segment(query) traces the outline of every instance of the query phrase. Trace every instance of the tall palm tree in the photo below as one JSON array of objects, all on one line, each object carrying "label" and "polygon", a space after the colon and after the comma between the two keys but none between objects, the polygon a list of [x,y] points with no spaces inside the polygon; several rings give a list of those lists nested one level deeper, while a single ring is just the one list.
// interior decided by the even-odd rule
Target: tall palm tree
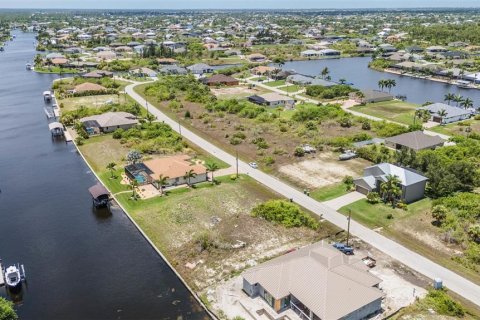
[{"label": "tall palm tree", "polygon": [[392,206],[395,206],[395,203],[398,198],[401,194],[401,189],[399,186],[401,182],[398,176],[390,174],[386,176],[386,181],[381,184],[380,189],[382,196],[385,200],[387,202],[391,202]]},{"label": "tall palm tree", "polygon": [[130,182],[130,187],[132,190],[132,197],[135,198],[136,198],[136,191],[135,191],[138,186],[138,181],[135,179],[131,179]]},{"label": "tall palm tree", "polygon": [[454,96],[453,101],[456,102],[456,106],[458,107],[460,103],[464,100],[462,96],[459,94],[455,95]]},{"label": "tall palm tree", "polygon": [[442,118],[442,124],[444,124],[444,120],[443,119],[447,116],[448,112],[444,109],[442,109],[437,112],[438,116]]},{"label": "tall palm tree", "polygon": [[209,162],[205,165],[208,171],[211,172],[212,176],[212,183],[214,183],[215,182],[214,177],[214,172],[218,170],[219,168],[219,166],[214,162]]},{"label": "tall palm tree", "polygon": [[379,89],[383,92],[384,87],[385,89],[386,84],[385,80],[381,79],[383,80],[379,80],[378,83],[378,85]]},{"label": "tall palm tree", "polygon": [[445,101],[450,105],[451,101],[453,101],[455,96],[453,93],[447,93],[446,95],[445,93],[444,100]]},{"label": "tall palm tree", "polygon": [[386,85],[389,91],[390,94],[392,88],[396,86],[396,80],[392,79],[388,79],[387,81],[386,79]]},{"label": "tall palm tree", "polygon": [[190,184],[191,178],[195,178],[197,175],[192,168],[191,170],[187,171],[183,177],[186,181],[187,179],[187,185],[190,186]]},{"label": "tall palm tree", "polygon": [[162,195],[163,193],[163,186],[166,185],[169,178],[168,176],[163,176],[161,173],[158,178],[159,179],[154,180],[154,183],[157,184],[157,185],[161,192]]},{"label": "tall palm tree", "polygon": [[322,75],[322,79],[325,79],[326,76],[329,75],[330,71],[329,71],[328,67],[324,67],[326,68],[322,69],[321,74]]},{"label": "tall palm tree", "polygon": [[467,97],[468,98],[462,99],[464,100],[460,102],[460,105],[466,109],[473,107],[473,101],[472,99]]},{"label": "tall palm tree", "polygon": [[115,162],[111,162],[109,163],[108,163],[106,167],[111,173],[111,177],[113,180],[114,176],[114,172],[116,165],[116,163]]}]

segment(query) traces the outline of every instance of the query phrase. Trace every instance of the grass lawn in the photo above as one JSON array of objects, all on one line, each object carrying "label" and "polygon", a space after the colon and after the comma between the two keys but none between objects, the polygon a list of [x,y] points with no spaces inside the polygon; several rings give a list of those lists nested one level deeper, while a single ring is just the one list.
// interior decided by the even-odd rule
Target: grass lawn
[{"label": "grass lawn", "polygon": [[348,192],[346,189],[346,185],[343,183],[337,183],[339,184],[334,184],[316,189],[311,192],[310,195],[313,198],[318,201],[326,201],[334,199],[343,195],[347,194]]},{"label": "grass lawn", "polygon": [[108,103],[119,103],[124,104],[132,101],[128,95],[122,94],[119,95],[115,94],[111,94],[107,95],[101,95],[89,96],[66,98],[59,101],[59,105],[62,106],[62,111],[70,111],[78,109],[82,106],[90,108],[99,108],[104,106]]},{"label": "grass lawn", "polygon": [[[400,209],[391,207],[391,206],[381,203],[373,205],[368,203],[366,199],[362,199],[347,206],[340,208],[339,212],[347,215],[351,209],[352,218],[357,221],[371,228],[385,227],[390,225],[397,220],[406,218],[410,216],[430,211],[431,207],[431,199],[426,198],[408,205],[407,211]],[[387,218],[391,214],[392,218]]]},{"label": "grass lawn", "polygon": [[472,120],[467,120],[449,124],[445,125],[439,125],[429,129],[429,130],[443,134],[450,135],[468,135],[467,128],[471,128],[471,133],[480,133],[480,120],[470,119]]},{"label": "grass lawn", "polygon": [[289,85],[291,86],[286,86],[278,88],[279,89],[288,93],[291,93],[296,92],[302,89],[302,87],[298,85]]},{"label": "grass lawn", "polygon": [[286,84],[286,81],[284,80],[276,80],[278,81],[267,82],[264,84],[271,87],[275,87],[282,86]]},{"label": "grass lawn", "polygon": [[349,109],[380,118],[401,123],[409,125],[414,123],[414,117],[415,109],[418,105],[401,101],[394,100],[390,101],[366,104],[365,106],[355,106]]},{"label": "grass lawn", "polygon": [[267,77],[263,76],[259,77],[256,77],[249,80],[260,82],[258,81],[263,81],[267,79]]}]

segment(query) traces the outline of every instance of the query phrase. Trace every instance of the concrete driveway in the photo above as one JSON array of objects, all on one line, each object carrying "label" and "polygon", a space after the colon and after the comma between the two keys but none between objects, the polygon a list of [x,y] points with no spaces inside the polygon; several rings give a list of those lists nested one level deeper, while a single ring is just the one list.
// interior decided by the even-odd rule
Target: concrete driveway
[{"label": "concrete driveway", "polygon": [[349,193],[334,199],[327,201],[323,202],[323,204],[335,210],[337,210],[341,208],[357,201],[366,197],[365,195],[359,192],[355,191]]}]

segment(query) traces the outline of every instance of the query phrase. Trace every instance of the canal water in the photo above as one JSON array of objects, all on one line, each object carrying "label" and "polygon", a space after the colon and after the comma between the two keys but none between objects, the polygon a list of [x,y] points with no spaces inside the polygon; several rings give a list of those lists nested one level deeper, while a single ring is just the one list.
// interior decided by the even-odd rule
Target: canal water
[{"label": "canal water", "polygon": [[415,103],[422,104],[428,101],[437,102],[443,102],[444,95],[448,93],[460,94],[464,97],[469,97],[474,100],[475,106],[480,105],[480,90],[459,88],[454,85],[437,82],[382,72],[373,70],[368,68],[368,64],[372,59],[369,57],[357,57],[353,58],[331,59],[299,61],[286,62],[281,69],[288,70],[293,70],[301,74],[315,76],[319,76],[323,68],[327,67],[330,71],[330,75],[333,81],[337,81],[342,78],[346,79],[348,83],[353,83],[354,87],[364,90],[367,89],[373,89],[378,90],[378,81],[382,79],[396,79],[396,87],[392,89],[391,93],[395,95],[406,95],[407,101]]},{"label": "canal water", "polygon": [[[115,208],[112,215],[93,211],[87,188],[96,183],[95,178],[71,144],[52,141],[44,112],[42,92],[50,88],[54,75],[42,75],[25,70],[25,64],[34,59],[34,35],[16,32],[17,38],[8,44],[0,56],[0,255],[4,263],[23,263],[26,268],[28,282],[23,291],[23,296],[12,297],[17,301],[16,309],[21,319],[203,319],[207,317],[204,311],[174,273],[147,242],[121,210]],[[4,288],[0,288],[0,296],[8,297]]]}]

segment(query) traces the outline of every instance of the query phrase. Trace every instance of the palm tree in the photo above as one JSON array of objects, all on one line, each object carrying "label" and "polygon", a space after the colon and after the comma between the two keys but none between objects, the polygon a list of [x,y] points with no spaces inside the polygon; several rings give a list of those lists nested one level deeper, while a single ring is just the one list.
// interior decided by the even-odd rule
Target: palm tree
[{"label": "palm tree", "polygon": [[437,112],[437,113],[439,117],[441,117],[442,124],[444,124],[444,123],[443,119],[447,116],[448,112],[444,109],[442,109]]},{"label": "palm tree", "polygon": [[401,182],[398,176],[390,174],[386,176],[386,181],[381,184],[380,189],[382,196],[385,200],[387,202],[391,202],[392,206],[395,206],[395,203],[398,198],[401,194],[401,190],[399,186]]},{"label": "palm tree", "polygon": [[130,187],[132,190],[132,198],[136,199],[136,192],[135,190],[138,186],[138,181],[135,179],[131,179],[130,182]]},{"label": "palm tree", "polygon": [[214,172],[218,170],[219,168],[219,166],[214,162],[208,162],[210,163],[206,163],[206,165],[205,165],[208,171],[211,172],[212,176],[212,183],[214,183],[215,182],[214,177]]},{"label": "palm tree", "polygon": [[445,101],[450,105],[451,101],[453,101],[455,97],[456,96],[452,93],[447,93],[446,95],[445,93],[444,100]]},{"label": "palm tree", "polygon": [[187,171],[183,177],[186,181],[187,179],[187,185],[190,186],[190,180],[191,178],[195,178],[197,175],[192,168],[191,170]]},{"label": "palm tree", "polygon": [[473,107],[473,101],[472,99],[467,97],[467,98],[464,99],[464,100],[460,102],[460,105],[466,109]]},{"label": "palm tree", "polygon": [[111,162],[109,163],[108,163],[106,167],[111,173],[111,177],[113,180],[114,176],[114,170],[116,166],[116,163],[115,162]]},{"label": "palm tree", "polygon": [[453,101],[456,102],[456,103],[457,108],[462,101],[463,101],[463,97],[461,95],[457,94],[458,95],[454,95]]},{"label": "palm tree", "polygon": [[396,81],[393,79],[387,79],[389,80],[385,80],[385,85],[388,89],[390,94],[392,88],[396,86]]},{"label": "palm tree", "polygon": [[347,82],[345,78],[341,78],[340,80],[339,78],[339,83],[343,85]]},{"label": "palm tree", "polygon": [[383,92],[384,87],[385,89],[386,84],[385,80],[381,79],[383,80],[379,80],[378,83],[378,85],[379,89]]},{"label": "palm tree", "polygon": [[169,178],[168,176],[163,176],[161,173],[158,178],[159,179],[154,180],[154,183],[157,184],[158,188],[161,192],[162,195],[163,193],[163,186],[166,185]]},{"label": "palm tree", "polygon": [[325,78],[330,72],[328,68],[329,67],[326,67],[321,71],[322,79],[326,79]]}]

